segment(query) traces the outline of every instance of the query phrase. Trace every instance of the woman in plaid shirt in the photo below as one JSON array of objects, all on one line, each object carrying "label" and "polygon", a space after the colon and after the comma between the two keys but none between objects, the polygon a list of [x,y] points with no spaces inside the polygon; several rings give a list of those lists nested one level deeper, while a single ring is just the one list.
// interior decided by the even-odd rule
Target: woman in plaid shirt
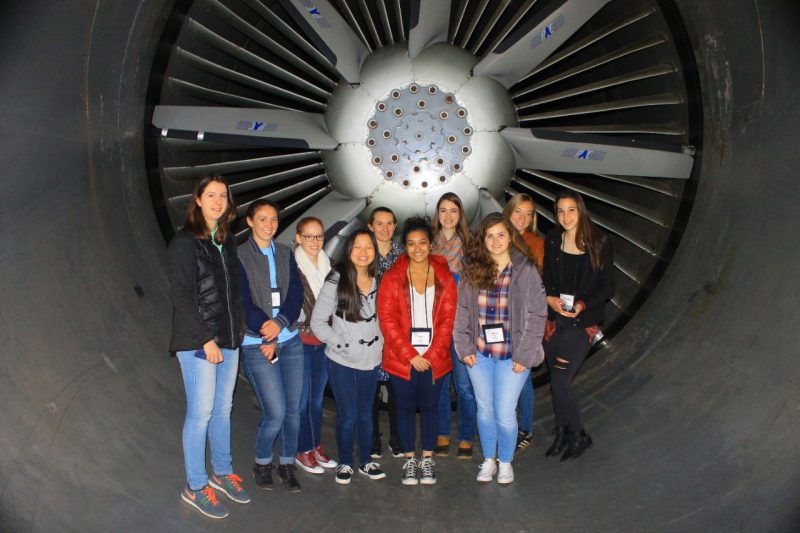
[{"label": "woman in plaid shirt", "polygon": [[477,478],[478,482],[490,482],[496,473],[499,484],[513,483],[514,475],[511,463],[516,445],[517,425],[515,409],[520,392],[533,367],[541,364],[544,354],[541,343],[547,312],[546,296],[540,275],[531,259],[529,250],[514,227],[501,214],[492,213],[482,221],[467,254],[458,296],[458,304],[453,335],[458,356],[468,367],[468,372],[476,396],[478,429],[484,456]]}]

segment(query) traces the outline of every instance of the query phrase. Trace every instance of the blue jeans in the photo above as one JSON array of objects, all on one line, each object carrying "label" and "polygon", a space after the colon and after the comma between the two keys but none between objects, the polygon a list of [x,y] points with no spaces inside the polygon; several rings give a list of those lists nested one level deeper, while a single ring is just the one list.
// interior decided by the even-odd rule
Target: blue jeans
[{"label": "blue jeans", "polygon": [[222,348],[223,362],[214,364],[194,356],[194,350],[176,352],[180,363],[187,402],[187,408],[182,434],[182,438],[186,475],[189,488],[195,491],[205,487],[208,482],[205,457],[207,438],[210,449],[212,469],[216,475],[228,475],[233,473],[230,440],[230,417],[238,367],[239,349],[232,350]]},{"label": "blue jeans", "polygon": [[511,359],[501,360],[476,353],[476,362],[468,371],[475,393],[477,404],[477,415],[478,429],[484,458],[498,458],[503,462],[511,462],[516,445],[517,423],[515,410],[520,393],[526,380],[529,380],[530,368],[518,373],[513,372]]},{"label": "blue jeans", "polygon": [[416,437],[415,430],[417,408],[420,413],[420,423],[421,443],[423,451],[433,451],[435,447],[436,435],[438,424],[438,408],[441,389],[444,382],[441,378],[434,382],[431,369],[421,373],[412,368],[409,381],[390,374],[390,381],[395,392],[397,412],[397,422],[401,451],[405,453],[413,453],[416,448]]},{"label": "blue jeans", "polygon": [[304,344],[304,375],[302,391],[300,399],[300,426],[298,440],[298,451],[305,452],[313,450],[320,444],[324,393],[328,381],[327,360],[324,352],[326,344],[316,345]]},{"label": "blue jeans", "polygon": [[271,464],[273,459],[273,448],[279,432],[281,436],[279,464],[294,464],[297,449],[300,418],[299,409],[303,383],[304,360],[303,347],[298,335],[283,343],[279,343],[279,360],[274,364],[270,363],[262,353],[259,345],[243,345],[243,367],[252,386],[263,415],[256,432],[255,462],[262,465]]},{"label": "blue jeans", "polygon": [[379,367],[369,370],[359,370],[344,366],[327,358],[329,379],[337,406],[336,437],[339,456],[339,465],[353,466],[353,442],[355,434],[358,441],[360,465],[370,462],[372,431],[372,406],[378,383]]},{"label": "blue jeans", "polygon": [[438,435],[449,437],[450,433],[451,420],[450,385],[451,381],[455,384],[457,403],[458,441],[472,442],[475,434],[476,403],[472,385],[467,370],[467,366],[459,360],[453,345],[451,343],[451,356],[453,364],[453,371],[444,378],[439,403],[439,420]]},{"label": "blue jeans", "polygon": [[534,390],[532,380],[528,379],[525,383],[520,394],[517,407],[519,416],[519,429],[527,434],[531,434],[532,432],[534,411]]}]

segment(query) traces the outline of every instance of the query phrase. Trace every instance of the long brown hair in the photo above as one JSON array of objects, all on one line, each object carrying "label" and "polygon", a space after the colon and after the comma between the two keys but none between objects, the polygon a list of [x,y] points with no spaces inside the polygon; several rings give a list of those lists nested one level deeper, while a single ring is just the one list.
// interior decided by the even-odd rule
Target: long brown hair
[{"label": "long brown hair", "polygon": [[232,193],[228,184],[222,176],[217,174],[206,176],[199,180],[195,187],[189,204],[187,208],[183,229],[189,232],[197,239],[210,239],[211,235],[197,201],[202,195],[209,184],[213,182],[222,183],[226,188],[228,199],[227,208],[218,221],[218,228],[215,235],[215,241],[220,244],[224,243],[230,230],[230,226],[236,218],[236,209]]},{"label": "long brown hair", "polygon": [[371,278],[375,278],[377,274],[377,265],[378,251],[376,238],[373,233],[366,228],[360,228],[350,234],[345,242],[343,260],[329,274],[327,279],[332,281],[334,271],[338,272],[339,276],[337,290],[337,305],[335,313],[346,321],[355,322],[370,320],[370,317],[364,318],[361,313],[362,306],[361,301],[361,293],[357,284],[357,271],[351,260],[352,251],[357,237],[361,235],[367,235],[370,239],[375,251],[375,257],[368,267],[368,274]]},{"label": "long brown hair", "polygon": [[481,289],[489,290],[494,287],[497,276],[497,267],[486,248],[485,239],[488,229],[498,224],[505,226],[511,238],[510,252],[514,248],[533,263],[531,252],[519,233],[513,226],[508,219],[499,213],[491,213],[481,221],[472,238],[465,257],[465,267],[462,274],[468,284]]},{"label": "long brown hair", "polygon": [[576,192],[568,190],[564,190],[555,197],[553,211],[557,221],[558,209],[558,202],[563,199],[572,199],[575,203],[578,210],[579,216],[575,239],[576,246],[580,251],[589,253],[593,270],[600,270],[604,268],[602,253],[603,248],[606,244],[607,240],[607,236],[597,228],[597,227],[591,220],[588,211],[580,194]]},{"label": "long brown hair", "polygon": [[510,220],[511,216],[516,208],[523,202],[529,202],[533,207],[533,214],[531,223],[526,230],[534,234],[538,233],[538,217],[536,211],[536,205],[532,197],[525,193],[517,193],[508,200],[503,212],[504,216]]},{"label": "long brown hair", "polygon": [[459,210],[459,221],[455,229],[456,233],[460,238],[465,249],[471,240],[471,236],[465,214],[463,204],[458,195],[452,192],[447,192],[442,195],[437,202],[432,227],[433,227],[434,235],[438,235],[442,228],[439,219],[439,209],[443,201],[448,201],[456,205]]}]

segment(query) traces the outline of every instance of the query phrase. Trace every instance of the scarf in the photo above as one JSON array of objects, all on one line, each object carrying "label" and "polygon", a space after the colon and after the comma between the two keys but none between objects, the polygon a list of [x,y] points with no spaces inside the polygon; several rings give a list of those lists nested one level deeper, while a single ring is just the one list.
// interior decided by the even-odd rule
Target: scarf
[{"label": "scarf", "polygon": [[298,267],[305,276],[308,282],[314,297],[318,297],[327,275],[331,269],[330,261],[324,250],[320,250],[317,260],[318,264],[316,267],[299,244],[295,249],[295,256]]}]

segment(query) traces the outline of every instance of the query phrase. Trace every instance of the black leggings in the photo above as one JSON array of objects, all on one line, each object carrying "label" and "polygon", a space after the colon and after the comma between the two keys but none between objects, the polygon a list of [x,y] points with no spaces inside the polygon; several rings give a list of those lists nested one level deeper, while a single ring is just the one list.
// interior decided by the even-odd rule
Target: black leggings
[{"label": "black leggings", "polygon": [[373,441],[379,442],[381,434],[379,428],[379,412],[381,401],[381,385],[386,385],[388,395],[387,408],[389,417],[390,437],[389,442],[393,445],[399,445],[399,440],[397,426],[396,405],[395,394],[390,380],[385,382],[379,382],[376,394],[373,403]]},{"label": "black leggings", "polygon": [[557,328],[549,341],[543,343],[545,354],[550,376],[551,392],[556,422],[556,426],[562,426],[573,432],[578,432],[583,429],[579,404],[572,388],[572,382],[584,361],[591,346],[587,333],[583,329],[575,328]]}]

